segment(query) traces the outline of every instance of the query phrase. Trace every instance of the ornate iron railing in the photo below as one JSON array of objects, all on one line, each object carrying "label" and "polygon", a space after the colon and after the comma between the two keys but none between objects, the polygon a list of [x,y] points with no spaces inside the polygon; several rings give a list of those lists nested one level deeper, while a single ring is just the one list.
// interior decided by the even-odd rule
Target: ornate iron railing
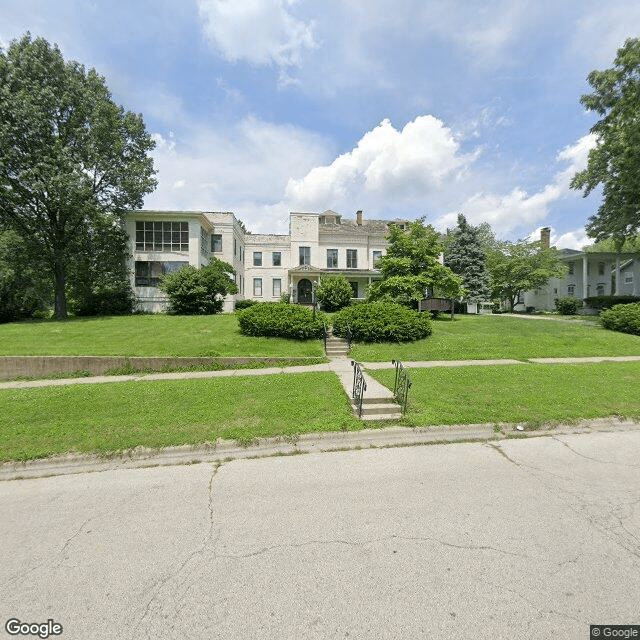
[{"label": "ornate iron railing", "polygon": [[352,397],[355,401],[355,404],[358,411],[358,416],[361,417],[362,413],[362,407],[364,391],[366,391],[366,382],[362,371],[361,364],[355,361],[351,361],[354,371]]},{"label": "ornate iron railing", "polygon": [[351,329],[349,325],[347,323],[345,334],[345,338],[347,342],[348,349],[350,349],[352,344],[352,340],[353,334]]},{"label": "ornate iron railing", "polygon": [[323,323],[324,333],[323,331],[324,347],[325,352],[326,354],[327,344],[327,340],[329,335],[328,330],[326,323]]},{"label": "ornate iron railing", "polygon": [[395,365],[396,372],[394,388],[394,399],[401,407],[402,412],[406,412],[408,400],[408,392],[412,385],[412,382],[407,373],[404,367],[400,361],[393,360],[391,363]]}]

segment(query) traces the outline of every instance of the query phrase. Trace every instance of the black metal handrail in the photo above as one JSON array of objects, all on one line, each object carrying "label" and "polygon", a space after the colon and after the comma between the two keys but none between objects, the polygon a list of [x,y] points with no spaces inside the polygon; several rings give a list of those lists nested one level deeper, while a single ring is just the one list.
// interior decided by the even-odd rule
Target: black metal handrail
[{"label": "black metal handrail", "polygon": [[394,388],[393,392],[395,401],[400,405],[403,413],[406,412],[408,400],[408,392],[412,385],[412,382],[405,369],[401,361],[392,360],[392,362],[395,366],[396,372]]},{"label": "black metal handrail", "polygon": [[355,361],[351,361],[351,365],[353,366],[354,370],[352,397],[355,401],[356,408],[358,409],[358,417],[361,417],[362,413],[362,407],[364,391],[366,391],[366,382],[362,371],[361,364]]},{"label": "black metal handrail", "polygon": [[327,345],[327,341],[329,333],[328,332],[328,328],[326,324],[327,323],[323,323],[324,333],[323,332],[324,344],[324,348],[326,353]]},{"label": "black metal handrail", "polygon": [[347,323],[345,333],[345,338],[347,342],[348,349],[350,349],[352,344],[352,341],[353,333],[350,326]]}]

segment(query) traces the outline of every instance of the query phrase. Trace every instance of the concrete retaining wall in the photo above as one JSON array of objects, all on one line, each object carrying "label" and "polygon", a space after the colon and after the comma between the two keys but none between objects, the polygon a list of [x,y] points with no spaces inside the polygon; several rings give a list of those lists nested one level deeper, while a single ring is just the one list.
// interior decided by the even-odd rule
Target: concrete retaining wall
[{"label": "concrete retaining wall", "polygon": [[262,362],[272,364],[287,362],[308,361],[307,358],[232,357],[220,358],[195,357],[189,358],[149,357],[74,356],[73,356],[2,356],[0,360],[0,379],[9,379],[23,377],[44,377],[56,374],[73,373],[79,371],[86,371],[94,375],[101,375],[108,371],[128,366],[138,370],[150,369],[155,370],[160,370],[166,367],[172,368],[198,366],[210,366],[215,364],[232,365],[247,364],[253,362]]}]

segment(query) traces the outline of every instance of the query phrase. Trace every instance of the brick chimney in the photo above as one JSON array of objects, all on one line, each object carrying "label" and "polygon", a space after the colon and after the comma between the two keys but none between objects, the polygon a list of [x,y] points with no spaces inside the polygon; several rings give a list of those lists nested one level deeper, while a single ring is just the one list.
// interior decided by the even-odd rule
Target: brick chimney
[{"label": "brick chimney", "polygon": [[541,228],[540,235],[540,240],[543,248],[550,248],[550,237],[551,231],[549,227]]},{"label": "brick chimney", "polygon": [[362,210],[358,210],[356,213],[356,222],[358,226],[362,226],[363,222],[363,212]]}]

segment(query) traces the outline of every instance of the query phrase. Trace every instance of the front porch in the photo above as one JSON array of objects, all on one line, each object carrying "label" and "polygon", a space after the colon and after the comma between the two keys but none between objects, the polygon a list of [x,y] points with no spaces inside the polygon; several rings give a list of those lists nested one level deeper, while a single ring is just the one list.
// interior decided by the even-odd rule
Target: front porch
[{"label": "front porch", "polygon": [[350,270],[324,269],[304,265],[288,271],[288,290],[291,302],[296,304],[313,305],[315,288],[322,278],[332,275],[345,277],[351,286],[353,293],[352,300],[364,300],[369,287],[373,281],[380,279],[379,271],[361,270],[354,269]]}]

